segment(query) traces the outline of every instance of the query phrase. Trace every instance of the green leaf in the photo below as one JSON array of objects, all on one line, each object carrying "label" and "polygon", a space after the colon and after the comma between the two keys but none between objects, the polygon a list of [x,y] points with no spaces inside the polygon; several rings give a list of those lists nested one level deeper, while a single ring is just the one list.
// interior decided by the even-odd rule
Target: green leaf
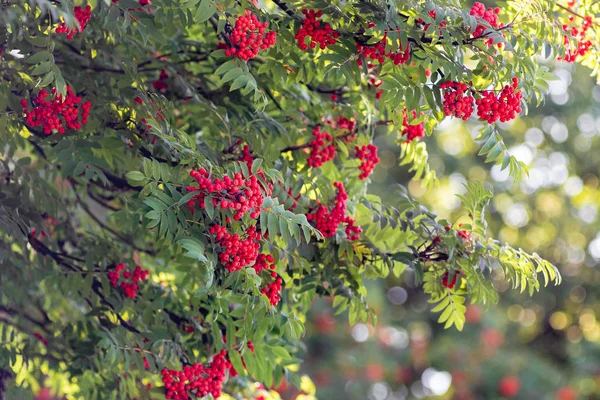
[{"label": "green leaf", "polygon": [[35,64],[48,60],[50,57],[50,53],[46,50],[44,50],[34,54],[27,59],[27,63],[31,64]]},{"label": "green leaf", "polygon": [[147,178],[141,172],[137,171],[131,171],[126,174],[126,178],[130,181],[137,182],[145,180]]},{"label": "green leaf", "polygon": [[202,0],[196,12],[196,22],[201,23],[206,21],[213,16],[217,9],[212,0]]}]

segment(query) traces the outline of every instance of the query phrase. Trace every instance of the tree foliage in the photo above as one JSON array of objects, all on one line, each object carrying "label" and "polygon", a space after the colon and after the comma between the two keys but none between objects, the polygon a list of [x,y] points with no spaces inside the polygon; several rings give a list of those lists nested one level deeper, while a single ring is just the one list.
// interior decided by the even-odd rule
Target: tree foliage
[{"label": "tree foliage", "polygon": [[[55,386],[74,398],[176,398],[164,376],[198,364],[213,369],[222,353],[229,379],[215,389],[243,398],[268,394],[248,382],[259,382],[269,389],[285,379],[301,385],[297,371],[306,314],[316,296],[330,296],[339,313],[347,310],[350,324],[377,320],[366,300],[365,279],[384,278],[410,268],[440,314],[439,323],[462,330],[466,300],[489,305],[499,300],[489,272],[500,268],[511,286],[534,293],[543,281],[560,283],[558,269],[543,259],[486,237],[485,209],[493,194],[480,182],[469,182],[461,199],[469,223],[459,227],[438,218],[397,186],[396,201],[389,205],[368,191],[369,173],[380,160],[369,146],[376,135],[389,135],[399,143],[398,162],[412,164],[413,178],[434,186],[437,180],[427,161],[426,139],[445,118],[459,115],[458,107],[477,106],[477,117],[487,121],[480,134],[482,156],[519,178],[526,172],[523,164],[510,155],[495,124],[527,111],[527,103],[540,103],[552,75],[538,60],[552,57],[581,62],[597,71],[596,23],[585,18],[598,8],[594,3],[565,6],[546,1],[511,1],[502,10],[467,8],[452,1],[323,3],[190,0],[91,2],[89,8],[66,1],[4,2],[0,5],[0,133],[2,140],[0,211],[1,280],[0,311],[2,344],[0,355],[11,395],[25,397],[41,383],[43,371],[52,371]],[[463,82],[468,88],[457,103],[450,100],[453,90],[441,87],[444,82]],[[569,18],[583,20],[585,37],[564,27]],[[201,393],[199,388],[185,388],[189,396]],[[315,18],[310,35],[305,20]]]}]

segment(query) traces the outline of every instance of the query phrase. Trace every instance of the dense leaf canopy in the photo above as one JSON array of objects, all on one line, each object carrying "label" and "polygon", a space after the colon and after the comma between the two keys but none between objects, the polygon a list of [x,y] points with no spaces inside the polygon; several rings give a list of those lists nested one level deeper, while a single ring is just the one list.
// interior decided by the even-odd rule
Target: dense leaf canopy
[{"label": "dense leaf canopy", "polygon": [[434,189],[440,182],[428,160],[427,144],[439,124],[448,119],[478,120],[480,157],[518,181],[527,173],[526,165],[509,152],[498,126],[542,103],[549,82],[556,78],[544,64],[550,60],[581,63],[595,72],[598,53],[597,26],[592,17],[599,7],[591,2],[509,1],[501,10],[476,3],[471,8],[451,1],[326,3],[317,2],[176,0],[101,1],[84,4],[41,0],[26,2],[8,0],[0,4],[0,156],[0,286],[0,394],[25,399],[48,379],[59,392],[74,398],[192,398],[227,394],[240,398],[267,398],[283,378],[301,387],[298,370],[307,313],[316,297],[332,298],[337,313],[348,311],[349,323],[376,323],[376,313],[368,306],[365,279],[398,277],[408,268],[444,327],[463,330],[467,302],[488,306],[498,301],[497,272],[505,285],[531,294],[550,282],[561,283],[559,271],[546,259],[488,237],[485,211],[493,193],[479,180],[468,181],[461,195],[461,225],[442,219],[414,199],[402,185],[390,186],[383,198],[369,192],[370,174],[380,161],[374,139],[386,136],[396,143],[396,163],[409,166],[405,181]]}]

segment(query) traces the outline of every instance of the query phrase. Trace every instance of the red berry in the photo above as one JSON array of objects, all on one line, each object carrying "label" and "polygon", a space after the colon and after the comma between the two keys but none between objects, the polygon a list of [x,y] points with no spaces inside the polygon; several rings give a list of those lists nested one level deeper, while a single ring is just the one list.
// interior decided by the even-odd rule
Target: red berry
[{"label": "red berry", "polygon": [[505,397],[512,398],[517,396],[520,391],[521,384],[519,378],[515,376],[506,376],[499,381],[498,387],[498,391],[500,395]]}]

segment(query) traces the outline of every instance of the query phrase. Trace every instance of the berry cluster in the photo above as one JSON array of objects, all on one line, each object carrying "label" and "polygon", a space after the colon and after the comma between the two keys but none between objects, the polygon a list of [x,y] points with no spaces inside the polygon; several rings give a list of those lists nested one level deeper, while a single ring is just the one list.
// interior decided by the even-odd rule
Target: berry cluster
[{"label": "berry cluster", "polygon": [[377,148],[374,144],[369,144],[361,147],[357,146],[355,147],[356,153],[357,158],[361,160],[361,163],[359,167],[361,171],[359,178],[364,181],[372,172],[380,160],[377,155]]},{"label": "berry cluster", "polygon": [[381,97],[383,93],[383,90],[378,89],[383,83],[384,82],[374,77],[371,77],[369,80],[369,87],[373,86],[377,89],[376,94],[376,98],[378,101]]},{"label": "berry cluster", "polygon": [[276,306],[281,299],[280,294],[282,287],[282,280],[279,276],[273,282],[266,285],[261,291],[261,293],[266,295],[269,299],[271,305]]},{"label": "berry cluster", "polygon": [[326,132],[320,130],[319,125],[313,130],[312,134],[314,138],[310,143],[310,153],[306,163],[311,167],[317,168],[335,157],[335,148],[332,135]]},{"label": "berry cluster", "polygon": [[[479,2],[475,2],[470,11],[470,15],[484,20],[493,28],[499,28],[502,24],[499,22],[498,15],[500,11],[499,7],[494,8],[490,8],[486,9],[484,4]],[[484,25],[478,24],[475,31],[472,37],[477,38],[483,35],[486,29],[489,29],[489,27]],[[488,46],[492,45],[494,41],[492,37],[485,42]]]},{"label": "berry cluster", "polygon": [[[401,134],[407,137],[405,141],[409,143],[415,139],[424,137],[425,131],[423,122],[418,124],[412,124],[410,121],[409,123],[408,114],[405,108],[403,114],[403,122]],[[413,120],[417,118],[416,111],[412,109],[412,118]]]},{"label": "berry cluster", "polygon": [[512,85],[505,85],[497,97],[495,91],[480,91],[481,97],[476,100],[477,108],[477,114],[481,119],[487,121],[490,125],[497,121],[506,122],[515,118],[521,110],[522,91],[516,91],[519,81],[515,76],[512,80]]},{"label": "berry cluster", "polygon": [[357,240],[362,229],[355,225],[355,219],[346,215],[346,201],[348,197],[342,182],[335,182],[334,185],[338,191],[335,201],[335,205],[330,209],[324,205],[320,205],[307,216],[308,220],[313,222],[314,226],[322,233],[324,237],[334,237],[339,224],[344,224],[346,233],[348,240]]},{"label": "berry cluster", "polygon": [[353,131],[355,127],[355,121],[345,117],[341,116],[340,115],[335,122],[331,121],[331,124],[334,129],[343,130]]},{"label": "berry cluster", "polygon": [[[283,280],[279,277],[275,271],[276,267],[273,256],[264,254],[259,254],[253,267],[257,274],[263,271],[270,271],[271,278],[275,278],[273,282],[267,284],[260,292],[264,294],[268,297],[271,305],[276,306],[281,299],[280,294],[282,287]],[[253,347],[250,346],[251,342],[249,342],[248,346],[253,352]]]},{"label": "berry cluster", "polygon": [[242,147],[242,152],[240,156],[239,161],[245,162],[249,169],[251,169],[254,159],[254,158],[251,154],[250,149],[248,145],[244,145],[243,149]]},{"label": "berry cluster", "polygon": [[[144,270],[138,265],[132,270],[127,270],[123,271],[125,269],[125,265],[121,263],[116,266],[113,271],[108,272],[108,278],[113,288],[122,287],[126,298],[135,298],[136,295],[140,288],[139,285],[140,281],[146,281],[149,274],[149,270]],[[123,272],[121,281],[121,270]],[[130,282],[127,281],[128,278]]]},{"label": "berry cluster", "polygon": [[[465,229],[456,229],[455,231],[458,237],[462,238],[462,240],[468,244],[472,244],[473,240],[473,238],[471,232],[470,232]],[[449,231],[453,228],[450,226],[446,226],[444,230]],[[458,227],[462,227],[463,224],[459,224]]]},{"label": "berry cluster", "polygon": [[[431,24],[425,24],[425,22],[422,18],[418,18],[418,20],[417,21],[425,26],[423,28],[426,32]],[[428,14],[431,18],[435,20],[437,18],[437,14],[435,10],[432,10],[428,12]],[[440,28],[445,28],[446,26],[446,21],[442,21],[438,24]],[[442,34],[441,29],[439,33],[441,36]]]},{"label": "berry cluster", "polygon": [[240,270],[245,267],[251,265],[256,261],[259,254],[260,242],[261,237],[260,233],[256,231],[256,227],[252,226],[247,229],[245,233],[245,239],[238,234],[230,234],[225,226],[214,225],[209,228],[209,233],[215,235],[215,240],[222,248],[219,254],[219,260],[229,272]]},{"label": "berry cluster", "polygon": [[[377,61],[381,64],[383,64],[387,58],[392,61],[394,65],[398,65],[407,63],[410,57],[410,45],[408,42],[405,51],[400,44],[398,53],[391,51],[386,52],[387,32],[383,37],[381,41],[371,45],[355,43],[357,50],[366,60]],[[362,60],[358,59],[359,65],[362,65]]]},{"label": "berry cluster", "polygon": [[468,94],[468,86],[464,83],[447,81],[441,84],[441,88],[443,91],[443,106],[445,115],[450,116],[452,115],[466,121],[472,114],[474,110],[473,106],[474,100],[473,96]]},{"label": "berry cluster", "polygon": [[168,87],[168,85],[166,81],[167,80],[169,76],[167,72],[164,69],[160,71],[160,74],[158,79],[152,83],[152,86],[157,90],[161,92],[165,92]]},{"label": "berry cluster", "polygon": [[442,277],[442,286],[443,286],[449,289],[453,289],[455,287],[458,277],[461,273],[461,271],[457,270],[454,274],[452,279],[453,280],[449,281],[449,273],[447,272],[446,271]]},{"label": "berry cluster", "polygon": [[247,212],[252,219],[257,219],[260,214],[260,207],[263,201],[263,194],[257,177],[253,175],[245,179],[240,173],[236,173],[233,178],[226,175],[222,179],[210,177],[210,173],[206,170],[202,168],[198,170],[191,170],[190,175],[197,181],[198,187],[187,186],[187,192],[199,192],[188,201],[188,205],[192,211],[197,203],[201,209],[205,208],[205,198],[212,194],[212,203],[215,208],[219,208],[224,211],[229,210],[235,213],[233,218],[237,221],[241,219]]},{"label": "berry cluster", "polygon": [[[298,46],[303,50],[307,50],[310,46],[311,50],[318,46],[321,50],[336,44],[336,40],[339,36],[338,32],[334,31],[328,23],[323,23],[317,19],[323,15],[322,10],[317,10],[319,11],[303,9],[302,12],[305,16],[302,25],[294,37],[297,39]],[[309,38],[309,44],[306,43],[306,38]]]},{"label": "berry cluster", "polygon": [[29,110],[26,98],[21,101],[21,105],[28,124],[33,127],[42,126],[44,134],[49,135],[54,132],[63,134],[66,129],[78,130],[88,122],[89,111],[92,105],[89,101],[82,103],[82,98],[74,94],[69,86],[67,86],[65,99],[61,94],[56,95],[56,89],[51,90],[55,98],[47,102],[48,92],[43,88],[32,102],[33,108]]},{"label": "berry cluster", "polygon": [[[587,38],[587,32],[592,25],[593,21],[591,16],[584,17],[584,23],[580,26],[573,26],[574,16],[569,16],[569,24],[563,24],[563,29],[565,33],[563,39],[563,43],[566,47],[566,53],[564,57],[558,57],[558,60],[563,60],[567,62],[575,62],[578,56],[584,56],[592,49],[592,41]],[[570,42],[570,37],[575,39],[577,42],[577,47],[573,48]]]},{"label": "berry cluster", "polygon": [[203,398],[209,394],[214,398],[219,398],[227,371],[232,369],[231,364],[227,358],[225,349],[214,356],[210,364],[206,367],[201,364],[196,363],[190,366],[184,366],[182,371],[165,369],[161,370],[162,380],[166,390],[165,399],[180,400],[189,400],[193,398]]},{"label": "berry cluster", "polygon": [[265,32],[268,22],[261,23],[255,15],[248,10],[245,10],[245,13],[236,20],[235,25],[230,35],[231,46],[226,49],[225,54],[227,56],[237,57],[246,60],[252,59],[262,50],[264,50],[274,45],[276,41],[276,31]]},{"label": "berry cluster", "polygon": [[39,232],[39,238],[38,233],[35,227],[31,228],[29,235],[29,237],[42,241],[48,236],[53,237],[54,235],[54,228],[58,223],[58,221],[50,216],[46,216],[44,219],[44,227],[45,229]]},{"label": "berry cluster", "polygon": [[59,34],[66,34],[68,40],[71,40],[75,34],[79,33],[83,33],[88,22],[91,16],[91,6],[87,5],[83,10],[81,6],[74,7],[74,15],[77,21],[79,26],[78,27],[76,23],[74,28],[69,28],[64,21],[56,28],[55,32]]}]

